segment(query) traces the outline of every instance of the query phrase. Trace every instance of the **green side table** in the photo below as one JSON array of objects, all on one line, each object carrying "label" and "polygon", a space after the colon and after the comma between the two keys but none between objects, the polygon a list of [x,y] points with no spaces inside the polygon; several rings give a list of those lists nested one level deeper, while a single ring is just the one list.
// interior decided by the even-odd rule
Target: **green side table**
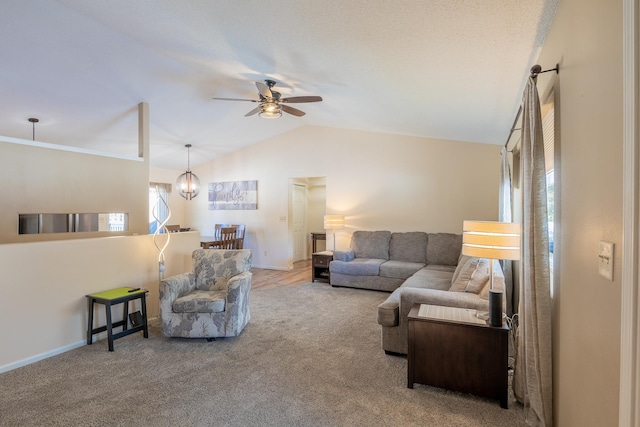
[{"label": "green side table", "polygon": [[[108,334],[108,345],[109,351],[114,351],[114,340],[131,334],[136,332],[143,331],[144,338],[148,338],[147,316],[146,309],[146,295],[149,291],[145,289],[126,287],[118,288],[86,295],[88,303],[88,314],[87,345],[92,345],[92,335],[102,332],[106,330]],[[141,324],[128,329],[128,314],[129,302],[136,299],[141,299]],[[94,310],[94,303],[105,305],[107,325],[93,328]],[[112,321],[111,306],[123,303],[123,319],[114,323]],[[122,326],[122,331],[118,333],[114,334],[112,329],[119,326]]]}]

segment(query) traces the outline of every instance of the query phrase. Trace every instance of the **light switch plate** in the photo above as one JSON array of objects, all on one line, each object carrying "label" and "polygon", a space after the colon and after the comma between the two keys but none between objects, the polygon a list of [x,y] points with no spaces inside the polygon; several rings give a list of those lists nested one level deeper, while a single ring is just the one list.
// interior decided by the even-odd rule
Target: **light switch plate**
[{"label": "light switch plate", "polygon": [[598,264],[599,274],[604,277],[612,281],[613,279],[613,272],[614,250],[614,244],[610,242],[604,241],[599,241],[598,260]]}]

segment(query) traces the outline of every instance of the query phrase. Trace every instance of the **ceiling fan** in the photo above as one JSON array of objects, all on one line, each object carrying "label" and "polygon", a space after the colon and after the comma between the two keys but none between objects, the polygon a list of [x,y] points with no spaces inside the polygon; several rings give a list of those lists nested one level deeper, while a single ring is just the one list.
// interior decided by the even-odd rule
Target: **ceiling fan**
[{"label": "ceiling fan", "polygon": [[247,113],[245,117],[251,116],[257,114],[263,118],[277,118],[281,117],[283,111],[289,114],[299,117],[304,116],[305,112],[285,104],[295,103],[319,102],[323,100],[321,96],[299,96],[282,98],[280,93],[272,89],[277,83],[273,80],[266,79],[265,83],[255,82],[259,95],[259,100],[230,98],[219,98],[215,97],[212,99],[231,101],[246,101],[259,103],[260,105]]}]

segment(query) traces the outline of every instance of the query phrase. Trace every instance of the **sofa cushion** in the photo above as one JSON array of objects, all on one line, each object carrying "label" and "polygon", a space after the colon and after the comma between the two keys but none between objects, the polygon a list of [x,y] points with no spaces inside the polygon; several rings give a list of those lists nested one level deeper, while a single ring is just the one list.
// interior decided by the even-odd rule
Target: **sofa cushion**
[{"label": "sofa cushion", "polygon": [[457,266],[462,247],[462,235],[447,233],[428,233],[427,256],[427,264],[451,265]]},{"label": "sofa cushion", "polygon": [[450,288],[452,272],[434,270],[423,268],[407,279],[401,286],[402,288],[406,287],[425,288],[442,290],[446,291]]},{"label": "sofa cushion", "polygon": [[384,259],[374,259],[356,258],[353,260],[348,262],[340,261],[332,261],[330,264],[331,273],[338,273],[348,275],[373,276],[378,276],[380,272],[380,265],[387,261]]},{"label": "sofa cushion", "polygon": [[182,297],[177,298],[172,305],[173,312],[180,313],[217,313],[225,311],[226,291],[207,291],[195,290]]},{"label": "sofa cushion", "polygon": [[412,275],[425,266],[424,263],[420,263],[408,262],[393,260],[389,260],[380,265],[380,276],[385,277],[395,278],[402,279],[407,279]]},{"label": "sofa cushion", "polygon": [[392,233],[389,246],[389,259],[392,260],[426,264],[427,233],[423,232],[406,232],[404,233]]},{"label": "sofa cushion", "polygon": [[351,248],[354,250],[356,258],[364,258],[388,260],[389,258],[389,245],[391,237],[391,232],[387,231],[355,231],[352,236],[351,243]]},{"label": "sofa cushion", "polygon": [[431,264],[425,266],[424,269],[429,270],[434,270],[447,272],[452,273],[454,273],[456,268],[455,266],[445,265],[441,265]]}]

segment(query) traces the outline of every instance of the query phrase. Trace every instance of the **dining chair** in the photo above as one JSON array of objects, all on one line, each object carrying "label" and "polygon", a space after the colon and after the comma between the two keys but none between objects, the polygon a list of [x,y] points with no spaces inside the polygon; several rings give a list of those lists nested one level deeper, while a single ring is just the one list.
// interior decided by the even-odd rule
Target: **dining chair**
[{"label": "dining chair", "polygon": [[168,232],[172,233],[179,232],[181,227],[179,226],[181,225],[166,225],[165,228],[166,228]]},{"label": "dining chair", "polygon": [[219,245],[219,249],[235,249],[236,241],[236,227],[226,227],[220,229]]},{"label": "dining chair", "polygon": [[220,233],[223,228],[227,228],[232,226],[229,224],[215,224],[214,229],[214,237],[218,238],[220,237]]},{"label": "dining chair", "polygon": [[233,224],[235,225],[231,225],[236,228],[236,242],[235,249],[243,249],[244,240],[245,234],[245,225],[243,224]]}]

